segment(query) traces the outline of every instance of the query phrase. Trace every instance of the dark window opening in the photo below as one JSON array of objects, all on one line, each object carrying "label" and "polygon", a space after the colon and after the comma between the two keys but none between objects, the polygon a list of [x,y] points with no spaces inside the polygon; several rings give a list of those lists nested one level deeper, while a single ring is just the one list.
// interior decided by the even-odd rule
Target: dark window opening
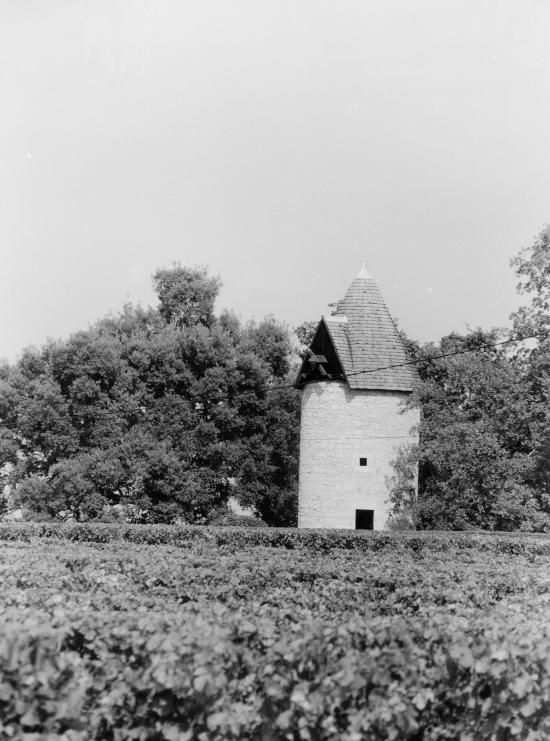
[{"label": "dark window opening", "polygon": [[374,510],[356,510],[355,523],[355,529],[360,529],[373,530]]},{"label": "dark window opening", "polygon": [[366,467],[367,465],[367,458],[365,457],[360,457],[359,461],[359,465],[362,466]]},{"label": "dark window opening", "polygon": [[324,320],[320,321],[306,356],[303,361],[299,377],[296,384],[299,388],[310,381],[327,380],[341,380],[345,377],[343,371],[340,361]]}]

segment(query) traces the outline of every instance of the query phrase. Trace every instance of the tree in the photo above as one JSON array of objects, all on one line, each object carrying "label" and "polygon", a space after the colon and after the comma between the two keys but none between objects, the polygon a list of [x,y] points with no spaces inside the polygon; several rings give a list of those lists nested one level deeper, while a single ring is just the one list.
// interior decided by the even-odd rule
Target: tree
[{"label": "tree", "polygon": [[547,342],[550,331],[550,225],[546,225],[536,239],[533,244],[523,249],[511,261],[511,265],[514,269],[519,279],[517,286],[518,293],[528,296],[529,302],[512,315],[515,330],[522,334],[538,334],[542,342]]},{"label": "tree", "polygon": [[304,347],[308,347],[312,341],[319,322],[314,320],[303,321],[305,322],[294,328],[294,331],[299,341]]},{"label": "tree", "polygon": [[531,246],[522,250],[511,262],[519,279],[517,287],[519,293],[527,297],[527,303],[511,316],[516,333],[522,336],[536,335],[537,339],[523,350],[522,355],[526,369],[525,381],[533,400],[532,427],[533,447],[533,473],[531,483],[550,501],[550,225],[546,225]]},{"label": "tree", "polygon": [[501,335],[498,331],[486,332],[478,330],[465,337],[454,334],[444,337],[439,346],[409,343],[409,351],[415,357],[421,381],[412,396],[411,403],[421,405],[422,415],[418,452],[419,466],[418,499],[414,501],[407,483],[411,462],[405,452],[396,462],[396,474],[393,484],[394,512],[408,512],[418,527],[445,529],[481,528],[486,529],[545,529],[548,525],[546,498],[532,485],[533,466],[532,455],[534,441],[532,437],[533,399],[525,380],[526,368],[521,356],[511,354],[495,345]]},{"label": "tree", "polygon": [[78,445],[78,436],[71,422],[69,406],[54,378],[47,371],[30,378],[24,370],[29,353],[23,355],[20,365],[4,382],[0,382],[0,417],[2,445],[0,467],[8,463],[15,464],[18,471],[23,475],[34,473],[44,473],[57,461],[76,452]]},{"label": "tree", "polygon": [[261,412],[261,429],[256,437],[254,444],[247,446],[239,478],[237,495],[241,503],[246,506],[252,506],[268,525],[293,526],[297,521],[298,448],[299,444],[299,395],[294,389],[276,388],[267,394],[265,405]]},{"label": "tree", "polygon": [[160,269],[156,271],[153,277],[154,286],[160,302],[159,312],[169,324],[173,322],[179,325],[193,325],[199,323],[209,326],[214,320],[214,303],[220,287],[220,282],[218,278],[208,276],[206,268],[202,267],[187,268],[175,263],[172,269]]},{"label": "tree", "polygon": [[272,318],[243,326],[238,318],[226,312],[219,317],[212,313],[219,280],[210,278],[204,268],[187,269],[177,265],[171,270],[158,270],[154,278],[160,301],[158,310],[126,306],[118,316],[109,316],[65,341],[49,343],[40,350],[25,353],[17,366],[0,368],[0,461],[15,464],[10,475],[20,504],[40,516],[53,517],[62,510],[79,519],[94,519],[111,505],[132,505],[143,521],[205,521],[233,495],[252,506],[272,524],[290,524],[296,493],[297,463],[297,393],[291,387],[272,392],[276,386],[288,386],[292,349],[287,329]]}]

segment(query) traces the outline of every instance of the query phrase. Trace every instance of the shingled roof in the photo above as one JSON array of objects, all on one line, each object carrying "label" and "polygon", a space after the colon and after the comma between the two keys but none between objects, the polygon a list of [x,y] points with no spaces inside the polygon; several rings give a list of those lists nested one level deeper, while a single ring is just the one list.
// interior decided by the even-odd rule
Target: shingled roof
[{"label": "shingled roof", "polygon": [[[352,389],[411,391],[417,376],[413,365],[406,365],[410,360],[393,320],[390,315],[383,298],[375,282],[363,266],[361,270],[350,286],[343,300],[339,302],[335,314],[323,318],[318,333],[325,326],[339,361],[345,378]],[[297,385],[309,380],[303,366]]]}]

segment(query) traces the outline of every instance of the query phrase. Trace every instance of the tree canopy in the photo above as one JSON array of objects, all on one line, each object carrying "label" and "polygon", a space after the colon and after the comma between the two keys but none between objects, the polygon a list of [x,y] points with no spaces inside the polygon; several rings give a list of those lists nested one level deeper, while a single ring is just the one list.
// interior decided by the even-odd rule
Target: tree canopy
[{"label": "tree canopy", "polygon": [[77,519],[99,518],[108,506],[122,505],[139,521],[172,522],[179,518],[189,522],[205,522],[233,496],[256,511],[267,523],[292,524],[295,516],[297,466],[298,404],[294,389],[270,390],[286,382],[292,353],[287,329],[270,317],[258,323],[243,324],[233,314],[214,315],[214,302],[221,283],[203,268],[175,267],[155,272],[154,283],[160,300],[157,310],[126,305],[118,316],[110,316],[63,342],[51,342],[39,350],[27,349],[15,367],[3,366],[0,376],[0,461],[8,481],[16,487],[16,501],[40,517],[55,517],[67,512]]},{"label": "tree canopy", "polygon": [[[503,330],[475,331],[465,336],[450,334],[437,344],[409,342],[410,355],[416,359],[421,380],[410,402],[420,406],[422,414],[419,449],[403,451],[396,461],[392,495],[395,513],[409,516],[416,526],[446,529],[464,528],[550,530],[550,344],[548,334],[550,327],[550,228],[546,227],[531,247],[522,251],[512,262],[520,279],[518,290],[528,296],[528,303],[512,315],[514,337],[538,336],[538,340],[528,345],[520,341],[499,345],[510,333]],[[418,498],[410,484],[418,460]]]},{"label": "tree canopy", "polygon": [[[251,509],[268,524],[291,525],[296,522],[299,421],[299,394],[292,387],[292,369],[310,340],[317,322],[304,322],[294,332],[302,348],[291,341],[288,330],[273,317],[245,324],[229,310],[216,315],[215,303],[221,282],[204,268],[177,265],[156,271],[152,279],[160,302],[155,309],[126,305],[120,313],[104,318],[65,341],[49,342],[40,349],[26,349],[17,364],[0,364],[0,485],[10,483],[17,503],[33,518],[73,517],[86,520],[108,517],[116,509],[135,522],[208,522],[222,516],[230,496]],[[537,337],[527,342],[501,344],[511,333],[498,329],[449,334],[436,343],[422,344],[405,339],[411,356],[416,362],[420,380],[409,401],[422,409],[418,446],[401,451],[394,464],[395,474],[390,484],[395,521],[422,528],[550,530],[550,227],[545,227],[534,243],[512,260],[526,302],[512,317],[514,337]],[[418,472],[418,495],[412,482]]]}]

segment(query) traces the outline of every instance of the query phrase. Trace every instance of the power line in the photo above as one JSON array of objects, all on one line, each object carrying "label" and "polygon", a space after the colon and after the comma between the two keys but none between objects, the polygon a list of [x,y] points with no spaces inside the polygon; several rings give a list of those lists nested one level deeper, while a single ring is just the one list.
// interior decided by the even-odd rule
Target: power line
[{"label": "power line", "polygon": [[[545,332],[544,334],[536,334],[510,338],[502,341],[491,343],[486,343],[481,347],[463,349],[424,358],[413,359],[400,363],[366,369],[345,374],[347,377],[378,372],[395,368],[403,367],[429,361],[443,359],[449,357],[476,352],[494,347],[500,346],[529,339],[540,339],[547,336]],[[286,385],[276,386],[268,388],[267,391],[271,391],[294,388],[296,384],[288,384]]]},{"label": "power line", "polygon": [[[369,373],[373,373],[435,360],[472,353],[495,347],[531,339],[541,339],[547,337],[547,333],[543,333],[511,338],[492,343],[486,343],[481,347],[462,349],[429,357],[413,359],[400,363],[393,364],[346,373],[346,377],[356,376]],[[217,397],[217,402],[232,401],[240,397],[254,395],[253,389],[247,391],[235,393]],[[296,388],[296,383],[268,387],[265,393],[281,390]]]},{"label": "power line", "polygon": [[363,371],[358,371],[347,374],[349,376],[353,376],[373,372],[411,365],[426,361],[436,360],[459,355],[475,352],[486,349],[529,339],[539,339],[542,335],[528,335],[528,336],[513,338],[493,343],[485,343],[482,347],[463,349],[425,358],[421,358],[415,359],[401,363],[372,369],[367,369]]}]

